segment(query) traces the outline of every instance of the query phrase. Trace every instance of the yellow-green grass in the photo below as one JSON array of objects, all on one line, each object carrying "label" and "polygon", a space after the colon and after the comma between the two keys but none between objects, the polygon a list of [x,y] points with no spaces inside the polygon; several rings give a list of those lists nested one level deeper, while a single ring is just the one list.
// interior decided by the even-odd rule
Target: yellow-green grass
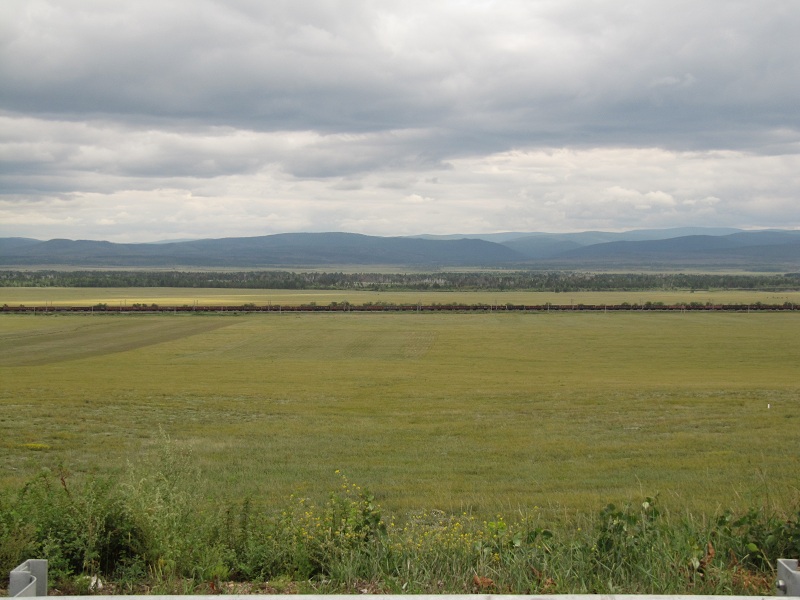
[{"label": "yellow-green grass", "polygon": [[294,492],[318,498],[338,485],[337,468],[374,492],[383,506],[398,513],[421,508],[493,514],[538,506],[562,510],[594,510],[608,502],[659,494],[667,506],[710,511],[768,501],[780,507],[797,502],[800,465],[800,319],[796,314],[663,314],[659,313],[525,314],[420,314],[90,315],[0,315],[0,488],[15,488],[42,465],[80,472],[112,472],[141,459],[160,440],[160,430],[192,448],[209,498],[279,502]]},{"label": "yellow-green grass", "polygon": [[478,291],[383,292],[369,291],[226,289],[156,288],[12,288],[0,288],[0,304],[34,306],[87,306],[103,303],[116,306],[153,303],[164,306],[203,305],[241,305],[251,303],[261,306],[270,304],[295,305],[315,303],[325,305],[335,302],[349,302],[357,305],[372,302],[403,304],[463,303],[468,304],[527,304],[531,305],[556,304],[610,304],[657,302],[672,304],[697,302],[705,304],[748,303],[782,304],[786,302],[800,304],[800,291],[674,291],[570,292],[566,293],[546,292],[498,292]]}]

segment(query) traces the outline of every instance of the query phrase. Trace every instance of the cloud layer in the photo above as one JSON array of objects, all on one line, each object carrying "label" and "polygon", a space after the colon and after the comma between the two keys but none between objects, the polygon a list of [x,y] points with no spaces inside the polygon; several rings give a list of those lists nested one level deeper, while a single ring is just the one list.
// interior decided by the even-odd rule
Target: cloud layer
[{"label": "cloud layer", "polygon": [[565,0],[453,2],[189,0],[136,2],[5,0],[0,11],[0,236],[59,237],[143,241],[171,238],[258,235],[288,231],[348,231],[384,235],[522,230],[558,231],[683,226],[800,227],[800,84],[799,5],[792,0],[686,2]]}]

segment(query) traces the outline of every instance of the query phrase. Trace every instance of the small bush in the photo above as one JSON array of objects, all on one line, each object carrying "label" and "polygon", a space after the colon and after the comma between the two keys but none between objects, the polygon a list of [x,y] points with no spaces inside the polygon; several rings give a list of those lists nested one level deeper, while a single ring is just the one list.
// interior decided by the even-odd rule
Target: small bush
[{"label": "small bush", "polygon": [[792,517],[785,519],[757,508],[750,508],[746,513],[737,517],[728,510],[717,519],[717,531],[720,538],[727,541],[739,562],[760,570],[774,571],[777,558],[796,557],[800,556],[800,510]]},{"label": "small bush", "polygon": [[62,469],[57,474],[45,470],[23,487],[12,509],[4,513],[3,520],[7,521],[11,514],[19,524],[24,522],[27,531],[33,534],[25,549],[26,556],[43,556],[49,559],[49,574],[55,581],[78,574],[111,574],[118,563],[135,558],[135,542],[140,533],[128,517],[121,498],[115,493],[116,483],[108,479],[89,478],[74,486],[68,473]]},{"label": "small bush", "polygon": [[24,557],[32,555],[36,547],[36,533],[34,525],[27,519],[25,514],[20,512],[18,508],[8,498],[0,497],[0,572],[7,573],[23,561]]}]

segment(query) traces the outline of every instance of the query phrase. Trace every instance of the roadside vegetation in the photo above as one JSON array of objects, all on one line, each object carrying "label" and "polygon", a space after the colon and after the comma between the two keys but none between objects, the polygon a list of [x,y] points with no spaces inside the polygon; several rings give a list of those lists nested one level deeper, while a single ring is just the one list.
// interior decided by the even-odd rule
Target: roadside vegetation
[{"label": "roadside vegetation", "polygon": [[338,484],[321,503],[295,495],[276,505],[265,505],[253,497],[210,506],[198,490],[210,483],[196,467],[191,454],[163,436],[153,460],[114,477],[72,477],[66,467],[37,474],[14,494],[7,493],[0,502],[0,568],[6,572],[28,557],[47,557],[52,587],[63,593],[246,593],[250,592],[383,593],[613,593],[770,595],[777,558],[800,555],[800,510],[780,514],[763,507],[740,512],[720,511],[706,516],[663,509],[655,497],[561,518],[546,517],[535,507],[521,513],[480,518],[468,512],[454,513],[423,509],[400,516],[385,512],[372,494],[337,471]]}]

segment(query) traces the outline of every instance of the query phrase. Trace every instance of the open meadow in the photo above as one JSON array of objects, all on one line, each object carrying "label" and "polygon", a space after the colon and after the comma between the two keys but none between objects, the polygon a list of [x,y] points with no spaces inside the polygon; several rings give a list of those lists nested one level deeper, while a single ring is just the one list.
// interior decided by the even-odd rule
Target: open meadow
[{"label": "open meadow", "polygon": [[[291,493],[321,499],[340,482],[336,470],[373,491],[381,505],[399,516],[421,508],[487,516],[539,509],[557,514],[596,510],[610,501],[633,501],[658,494],[661,505],[709,513],[767,503],[779,509],[797,504],[800,463],[800,319],[794,314],[703,314],[656,313],[530,314],[0,315],[0,488],[15,488],[43,466],[73,473],[112,473],[145,459],[165,435],[193,452],[193,461],[202,470],[203,494],[210,500],[252,499],[257,505],[284,501]],[[297,293],[181,290],[91,290],[72,290],[57,298],[51,290],[6,289],[0,302],[187,302],[214,297],[225,303],[276,301],[279,296],[298,301]],[[351,293],[317,292],[315,302],[354,300]],[[667,301],[664,295],[638,294],[604,301]],[[465,293],[439,294],[439,302],[464,301]],[[741,301],[769,301],[774,294],[753,294]],[[518,303],[517,294],[485,294]],[[393,302],[403,301],[390,294],[372,294]],[[591,301],[574,294],[575,303]]]}]

